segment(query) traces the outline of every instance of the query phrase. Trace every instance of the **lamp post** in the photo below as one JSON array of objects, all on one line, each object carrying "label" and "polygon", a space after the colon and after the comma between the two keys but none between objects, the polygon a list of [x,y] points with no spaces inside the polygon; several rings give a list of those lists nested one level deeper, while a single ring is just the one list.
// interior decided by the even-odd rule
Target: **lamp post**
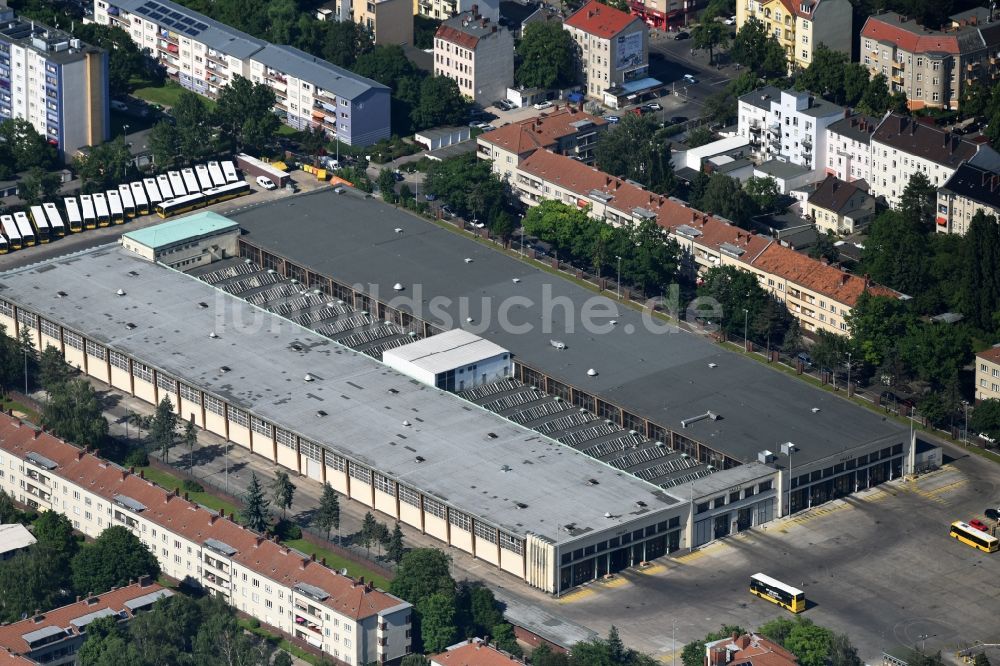
[{"label": "lamp post", "polygon": [[852,396],[851,395],[851,380],[852,360],[852,356],[851,352],[847,352],[848,362],[847,390],[848,397]]},{"label": "lamp post", "polygon": [[788,480],[787,509],[787,515],[790,515],[791,511],[790,502],[792,482],[792,455],[796,450],[796,446],[791,442],[787,442],[781,445],[781,453],[787,456],[789,461],[788,472],[789,479]]},{"label": "lamp post", "polygon": [[969,402],[966,400],[962,400],[963,405],[965,414],[965,423],[963,439],[966,446],[968,446],[969,441],[968,436],[968,422]]},{"label": "lamp post", "polygon": [[745,319],[744,332],[744,352],[748,351],[748,309],[744,308]]},{"label": "lamp post", "polygon": [[620,280],[621,270],[621,256],[616,255],[617,261],[617,270],[616,289],[617,299],[620,300],[621,298]]}]

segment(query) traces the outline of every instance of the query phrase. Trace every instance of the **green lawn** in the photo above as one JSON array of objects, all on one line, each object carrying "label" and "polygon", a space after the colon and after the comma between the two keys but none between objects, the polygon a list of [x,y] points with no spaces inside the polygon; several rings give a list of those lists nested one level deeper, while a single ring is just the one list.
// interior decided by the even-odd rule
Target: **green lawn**
[{"label": "green lawn", "polygon": [[[139,87],[135,88],[132,94],[136,97],[140,98],[152,104],[157,104],[164,107],[172,107],[176,105],[179,99],[180,95],[185,89],[178,84],[168,79],[162,86],[142,85],[141,81]],[[212,100],[204,97],[200,97],[206,106],[208,111],[213,111],[216,103]]]},{"label": "green lawn", "polygon": [[[228,515],[231,511],[235,518],[239,520],[239,511],[236,506],[208,492],[193,492],[187,491],[190,500],[217,511],[224,510]],[[169,473],[150,467],[139,468],[145,473],[145,478],[168,490],[173,490],[177,488],[182,488],[181,492],[184,492],[182,479]]]},{"label": "green lawn", "polygon": [[388,589],[389,581],[383,575],[336,554],[329,550],[315,545],[304,539],[297,539],[283,542],[288,546],[296,549],[308,555],[315,554],[317,561],[324,557],[328,567],[337,570],[346,568],[349,575],[355,578],[364,577],[366,581],[371,581],[377,588]]},{"label": "green lawn", "polygon": [[277,131],[277,135],[280,136],[291,137],[298,134],[298,130],[295,129],[287,125],[282,124]]},{"label": "green lawn", "polygon": [[0,403],[0,405],[4,411],[11,410],[9,411],[20,412],[26,415],[27,420],[37,425],[40,425],[40,415],[33,409],[24,405],[24,404],[12,400]]},{"label": "green lawn", "polygon": [[238,624],[246,630],[262,638],[269,643],[294,656],[311,664],[316,664],[327,663],[322,658],[310,653],[279,636],[271,633],[250,619],[242,618],[238,620]]}]

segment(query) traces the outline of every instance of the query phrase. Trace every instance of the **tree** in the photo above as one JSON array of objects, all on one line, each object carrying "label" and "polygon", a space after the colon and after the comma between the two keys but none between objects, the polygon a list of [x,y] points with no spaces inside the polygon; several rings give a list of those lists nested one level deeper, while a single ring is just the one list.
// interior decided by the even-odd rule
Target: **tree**
[{"label": "tree", "polygon": [[455,582],[449,573],[450,558],[444,553],[436,549],[419,548],[411,550],[404,555],[397,570],[395,578],[390,583],[390,592],[395,595],[414,604],[436,593],[455,596]]},{"label": "tree", "polygon": [[833,50],[821,43],[815,47],[810,65],[798,75],[795,81],[795,88],[801,91],[812,91],[837,104],[845,104],[844,76],[845,68],[849,62],[848,56],[842,52]]},{"label": "tree", "polygon": [[752,217],[758,213],[757,205],[748,192],[743,189],[738,180],[722,174],[713,174],[710,178],[703,194],[698,202],[697,207],[710,213],[724,217],[743,228],[749,228]]},{"label": "tree", "polygon": [[652,191],[662,194],[669,194],[676,188],[676,181],[671,163],[669,146],[665,136],[650,116],[638,116],[627,113],[615,126],[599,135],[595,156],[602,170],[618,177],[631,179],[644,184]]},{"label": "tree", "polygon": [[1000,225],[994,217],[986,215],[982,210],[978,210],[972,218],[962,247],[958,289],[960,309],[972,324],[983,330],[992,330],[996,328],[995,315],[1000,298]]},{"label": "tree", "polygon": [[783,339],[790,324],[791,316],[760,284],[754,276],[732,266],[712,267],[705,273],[703,282],[698,291],[699,295],[712,297],[721,307],[721,318],[717,325],[725,334],[737,336],[742,339],[745,330],[748,338],[762,345],[778,346]]},{"label": "tree", "polygon": [[623,663],[626,657],[626,650],[623,642],[615,625],[611,625],[607,640],[608,651],[609,655],[614,663]]},{"label": "tree", "polygon": [[[548,644],[544,643],[532,652],[531,657],[531,662],[532,666],[570,666],[570,658],[564,653],[552,651]],[[703,659],[698,665],[690,664],[692,665],[685,664],[685,666],[703,666]]]},{"label": "tree", "polygon": [[39,357],[38,370],[38,379],[42,386],[50,395],[55,391],[63,387],[70,377],[69,367],[66,363],[62,354],[54,345],[48,345]]},{"label": "tree", "polygon": [[147,66],[143,54],[127,32],[120,27],[103,25],[94,23],[82,23],[74,28],[74,35],[82,40],[106,50],[109,54],[108,65],[108,85],[110,94],[114,97],[124,96],[130,92],[132,79],[143,78],[147,71]]},{"label": "tree", "polygon": [[66,562],[76,555],[80,547],[71,522],[67,517],[55,511],[44,511],[35,521],[33,527],[33,534],[37,542],[35,546],[44,557]]},{"label": "tree", "polygon": [[689,132],[686,138],[685,142],[689,149],[698,147],[715,141],[715,134],[709,127],[702,125]]},{"label": "tree", "polygon": [[492,591],[487,587],[480,585],[470,586],[469,593],[469,603],[471,619],[470,631],[475,635],[480,636],[490,635],[495,626],[503,623],[503,616],[500,610],[499,605]]},{"label": "tree", "polygon": [[575,44],[572,37],[558,21],[542,21],[530,23],[524,28],[520,44],[517,46],[516,53],[519,63],[515,73],[515,80],[523,87],[533,87],[545,89],[562,88],[572,84],[576,81]]},{"label": "tree", "polygon": [[288,474],[283,470],[278,469],[275,478],[271,485],[273,504],[282,510],[282,519],[284,519],[286,514],[286,510],[292,506],[296,486],[291,481]]},{"label": "tree", "polygon": [[725,47],[729,43],[728,28],[718,21],[712,20],[703,20],[690,32],[696,49],[707,49],[709,52],[709,65],[715,64],[714,57],[714,53],[716,49]]},{"label": "tree", "polygon": [[14,172],[26,171],[34,167],[45,169],[50,169],[55,167],[58,161],[56,148],[47,141],[34,127],[28,120],[17,118],[0,121],[0,142],[8,152]]},{"label": "tree", "polygon": [[458,214],[468,219],[477,218],[489,223],[502,211],[506,200],[506,187],[496,174],[491,171],[490,164],[470,154],[433,163],[428,170],[424,182],[425,189],[445,201]]},{"label": "tree", "polygon": [[126,172],[132,161],[132,156],[121,135],[111,141],[91,147],[88,153],[74,157],[74,169],[78,174],[82,182],[83,190],[88,193],[105,190],[122,182],[127,182]]},{"label": "tree", "polygon": [[33,338],[33,333],[28,326],[22,326],[18,335],[17,348],[17,355],[18,359],[21,363],[26,393],[28,390],[29,382],[31,377],[35,375],[38,362],[38,355]]},{"label": "tree", "polygon": [[894,298],[874,295],[866,291],[859,298],[845,320],[851,333],[852,344],[861,357],[856,359],[876,368],[880,367],[890,351],[895,348],[895,342],[904,329],[906,322],[903,303]]},{"label": "tree", "polygon": [[359,57],[373,50],[373,40],[370,32],[361,25],[350,21],[328,21],[323,24],[324,33],[321,48],[321,57],[339,67],[352,68]]},{"label": "tree", "polygon": [[816,625],[810,621],[806,620],[797,622],[788,635],[783,646],[798,657],[798,661],[801,666],[826,666],[828,656],[830,652],[833,635],[831,631]]},{"label": "tree", "polygon": [[50,394],[50,398],[43,407],[41,419],[43,425],[62,438],[82,446],[89,446],[100,450],[106,445],[110,426],[104,416],[99,398],[93,388],[86,380],[69,380]]},{"label": "tree", "polygon": [[319,508],[315,519],[318,526],[326,531],[328,541],[330,538],[330,533],[333,528],[339,531],[340,523],[340,512],[339,499],[337,494],[329,484],[325,482]]},{"label": "tree", "polygon": [[839,368],[844,361],[849,350],[849,341],[842,336],[821,330],[817,332],[815,343],[810,350],[811,358],[820,368],[829,369]]},{"label": "tree", "polygon": [[19,197],[29,205],[37,205],[43,202],[52,200],[58,193],[61,187],[61,179],[58,173],[46,171],[39,167],[32,167],[20,182],[18,186]]},{"label": "tree", "polygon": [[323,152],[329,140],[325,131],[320,125],[305,129],[301,133],[298,140],[302,149],[312,155],[315,163],[316,157]]},{"label": "tree", "polygon": [[[272,666],[293,666],[293,660],[291,656],[288,652],[283,651],[279,651],[275,657],[272,662]],[[404,661],[405,664],[405,658]]]},{"label": "tree", "polygon": [[455,642],[457,631],[455,620],[456,612],[454,595],[441,592],[437,592],[416,603],[420,618],[420,631],[424,649],[428,652],[434,653],[442,651],[447,647]]},{"label": "tree", "polygon": [[811,258],[818,259],[824,259],[831,264],[839,261],[840,257],[840,253],[835,244],[835,238],[832,231],[828,230],[824,233],[818,234],[816,244],[810,248],[808,253]]},{"label": "tree", "polygon": [[682,651],[681,658],[683,666],[704,666],[705,656],[705,641],[694,641],[685,645]]},{"label": "tree", "polygon": [[747,68],[758,78],[770,79],[781,78],[786,74],[788,66],[785,51],[774,37],[768,34],[766,28],[762,22],[755,17],[750,17],[737,32],[729,53],[733,61]]},{"label": "tree", "polygon": [[360,539],[362,544],[370,554],[370,547],[377,539],[377,531],[378,523],[373,514],[369,510],[365,516],[359,534]]},{"label": "tree", "polygon": [[118,617],[113,616],[99,617],[86,626],[86,638],[80,648],[76,658],[76,663],[80,666],[142,666],[143,662],[133,642],[119,623]]},{"label": "tree", "polygon": [[372,534],[374,542],[379,546],[379,557],[381,557],[382,549],[387,546],[391,537],[391,534],[386,524],[380,522],[376,524]]},{"label": "tree", "polygon": [[121,587],[143,576],[148,576],[155,579],[160,574],[160,567],[156,557],[142,541],[125,526],[115,525],[105,529],[94,542],[84,545],[73,558],[71,564],[73,587],[79,594],[89,594],[106,591],[114,587]]},{"label": "tree", "polygon": [[973,666],[991,666],[991,662],[984,652],[980,652],[975,655],[973,662]]},{"label": "tree", "polygon": [[796,625],[796,621],[781,617],[768,622],[758,628],[757,633],[771,640],[781,646],[784,646],[787,639]]},{"label": "tree", "polygon": [[869,234],[862,252],[861,262],[864,269],[875,281],[911,295],[921,294],[927,285],[926,262],[913,259],[927,256],[927,239],[918,219],[899,211],[886,211],[877,217],[869,227]]},{"label": "tree", "polygon": [[412,110],[411,118],[414,126],[418,130],[445,125],[456,125],[461,124],[465,121],[468,104],[463,98],[455,81],[445,76],[431,76],[424,79],[420,86],[419,102]]},{"label": "tree", "polygon": [[405,550],[402,531],[397,521],[389,538],[386,548],[386,554],[389,560],[390,560],[398,565],[403,557]]},{"label": "tree", "polygon": [[396,199],[395,185],[396,181],[393,171],[387,167],[380,170],[378,178],[376,182],[378,188],[384,201],[388,203],[394,203]]},{"label": "tree", "polygon": [[165,395],[157,406],[149,427],[149,436],[154,449],[159,450],[164,461],[168,463],[170,449],[175,445],[177,437],[176,429],[177,425],[177,415],[174,410],[169,397]]},{"label": "tree", "polygon": [[746,193],[754,203],[757,213],[776,213],[781,211],[782,195],[775,180],[769,176],[761,177],[752,176],[746,180],[743,186]]},{"label": "tree", "polygon": [[168,168],[177,164],[182,153],[180,146],[180,136],[175,124],[162,119],[152,127],[149,136],[149,146],[155,162],[159,168]]},{"label": "tree", "polygon": [[[263,83],[254,83],[237,74],[227,86],[223,87],[219,92],[214,116],[219,129],[221,140],[242,151],[257,152],[268,144],[280,126],[280,122],[272,111],[275,101],[275,94],[269,86]],[[339,22],[331,22],[336,25],[346,25]]]},{"label": "tree", "polygon": [[905,366],[911,374],[929,383],[933,391],[938,392],[950,384],[958,381],[959,372],[972,355],[971,342],[963,325],[952,325],[941,323],[910,320],[902,337],[898,342],[899,351]]},{"label": "tree", "polygon": [[251,480],[244,497],[245,507],[242,516],[247,527],[259,533],[263,533],[268,529],[269,515],[269,505],[257,476],[255,472],[251,472]]},{"label": "tree", "polygon": [[971,430],[977,433],[985,433],[995,441],[1000,441],[1000,400],[994,399],[988,399],[982,401],[976,405],[970,416],[969,426]]},{"label": "tree", "polygon": [[430,666],[430,662],[427,658],[420,654],[409,654],[404,657],[400,663],[400,666]]},{"label": "tree", "polygon": [[66,564],[47,559],[30,550],[17,553],[14,557],[0,563],[0,609],[0,621],[11,622],[19,620],[24,616],[32,614],[36,609],[54,608],[60,605],[62,598],[59,581],[66,577],[60,569]]},{"label": "tree", "polygon": [[851,643],[847,634],[836,634],[831,637],[830,643],[829,666],[863,666],[863,662],[858,655],[857,650]]},{"label": "tree", "polygon": [[188,463],[188,470],[190,474],[193,470],[194,458],[194,447],[197,442],[197,429],[194,420],[194,414],[192,414],[186,422],[185,420],[184,430],[181,436],[182,442],[188,449],[189,454]]},{"label": "tree", "polygon": [[177,145],[179,149],[179,155],[185,160],[194,160],[204,155],[212,149],[212,119],[205,102],[201,96],[189,91],[185,90],[179,95],[177,103],[173,106],[171,113],[176,122]]},{"label": "tree", "polygon": [[25,515],[16,507],[11,496],[0,488],[0,524],[7,524],[18,523],[25,519]]},{"label": "tree", "polygon": [[493,626],[489,634],[492,636],[493,642],[497,648],[508,653],[517,658],[521,657],[523,653],[520,646],[517,641],[516,635],[513,626],[505,621]]},{"label": "tree", "polygon": [[929,180],[926,174],[921,171],[916,171],[910,177],[901,195],[898,210],[911,221],[921,224],[926,229],[931,229],[936,208],[936,188]]}]

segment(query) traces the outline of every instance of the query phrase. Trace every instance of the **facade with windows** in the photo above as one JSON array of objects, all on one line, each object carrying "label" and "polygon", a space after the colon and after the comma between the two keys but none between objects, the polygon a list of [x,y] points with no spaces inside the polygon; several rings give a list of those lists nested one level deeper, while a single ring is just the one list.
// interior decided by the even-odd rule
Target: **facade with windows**
[{"label": "facade with windows", "polygon": [[1000,219],[1000,172],[994,169],[982,168],[970,163],[965,163],[958,167],[955,172],[937,192],[936,230],[940,233],[952,233],[963,235],[967,232],[973,218],[979,211]]},{"label": "facade with windows", "polygon": [[[19,502],[39,511],[50,510],[64,514],[86,537],[95,538],[106,528],[115,525],[127,527],[155,554],[164,575],[201,588],[247,614],[343,662],[351,664],[385,663],[410,653],[411,605],[360,581],[341,575],[298,551],[284,547],[182,497],[157,486],[142,477],[8,416],[0,416],[0,487]],[[11,626],[0,629],[0,637]]]},{"label": "facade with windows", "polygon": [[67,33],[17,17],[4,3],[0,3],[0,121],[7,119],[25,119],[65,158],[74,156],[82,147],[99,145],[110,137],[110,118],[108,76],[108,54],[103,50],[84,43]]},{"label": "facade with windows", "polygon": [[332,0],[317,11],[316,17],[320,20],[344,20],[351,21],[367,29],[376,45],[407,45],[413,43],[413,8],[411,0]]},{"label": "facade with windows", "polygon": [[418,15],[437,20],[444,20],[466,12],[473,12],[490,19],[494,23],[498,23],[500,16],[500,0],[413,0],[413,15]]},{"label": "facade with windows", "polygon": [[855,114],[827,126],[826,133],[827,153],[826,173],[848,183],[860,180],[870,183],[871,175],[870,148],[871,136],[880,121],[862,114]]},{"label": "facade with windows", "polygon": [[1000,346],[995,346],[976,355],[975,396],[977,402],[989,399],[1000,399]]},{"label": "facade with windows", "polygon": [[514,69],[514,40],[511,32],[488,17],[478,13],[478,6],[474,5],[472,10],[457,15],[444,21],[435,33],[433,54],[435,75],[447,77],[455,81],[462,95],[477,104],[488,106],[496,100],[506,98],[506,89],[513,85]]},{"label": "facade with windows", "polygon": [[577,57],[585,95],[604,102],[604,92],[632,81],[640,81],[648,76],[648,55],[649,27],[639,18],[602,3],[591,0],[567,18],[563,25],[570,33],[577,45]]},{"label": "facade with windows", "polygon": [[737,30],[741,29],[752,18],[761,22],[767,35],[774,37],[785,50],[790,70],[795,67],[806,68],[811,64],[817,45],[822,44],[835,51],[840,51],[850,57],[852,48],[852,7],[849,0],[737,0],[736,5]]}]

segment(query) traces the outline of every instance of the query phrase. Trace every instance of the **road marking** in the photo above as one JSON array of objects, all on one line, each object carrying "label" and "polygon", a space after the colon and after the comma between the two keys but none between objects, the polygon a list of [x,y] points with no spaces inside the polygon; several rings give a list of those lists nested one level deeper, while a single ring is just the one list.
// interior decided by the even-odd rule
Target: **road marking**
[{"label": "road marking", "polygon": [[671,652],[664,653],[655,657],[656,660],[662,663],[675,663],[675,658],[680,657],[683,651],[684,650],[675,650]]},{"label": "road marking", "polygon": [[583,599],[594,595],[595,594],[594,590],[587,588],[581,588],[560,597],[558,601],[562,604],[574,603]]},{"label": "road marking", "polygon": [[605,581],[602,581],[601,585],[606,588],[610,588],[611,589],[623,587],[629,585],[630,583],[626,578],[619,576],[615,576],[615,577]]},{"label": "road marking", "polygon": [[637,572],[638,573],[646,575],[658,575],[667,571],[667,567],[661,564],[654,564],[646,567],[638,569]]}]

